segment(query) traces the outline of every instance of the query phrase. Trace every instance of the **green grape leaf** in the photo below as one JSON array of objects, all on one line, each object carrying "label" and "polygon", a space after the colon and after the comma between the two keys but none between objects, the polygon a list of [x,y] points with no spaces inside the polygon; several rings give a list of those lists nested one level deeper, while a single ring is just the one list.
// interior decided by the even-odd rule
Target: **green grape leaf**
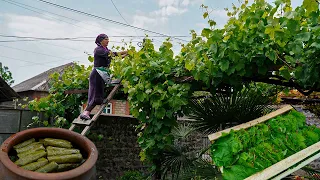
[{"label": "green grape leaf", "polygon": [[307,11],[309,13],[315,11],[317,11],[319,8],[319,2],[318,4],[317,0],[303,0],[303,6]]},{"label": "green grape leaf", "polygon": [[229,61],[225,60],[223,62],[222,60],[219,64],[222,71],[227,71],[227,70],[229,67]]}]

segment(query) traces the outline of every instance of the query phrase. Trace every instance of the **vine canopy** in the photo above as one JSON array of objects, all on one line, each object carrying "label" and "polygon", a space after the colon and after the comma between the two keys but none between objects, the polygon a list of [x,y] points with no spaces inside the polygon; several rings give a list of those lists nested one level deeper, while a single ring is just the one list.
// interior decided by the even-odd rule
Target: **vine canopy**
[{"label": "vine canopy", "polygon": [[[226,25],[220,29],[215,28],[216,24],[210,17],[209,7],[203,6],[204,12],[203,17],[208,20],[208,28],[204,28],[199,36],[195,31],[191,31],[192,37],[189,43],[182,45],[181,50],[175,57],[169,40],[164,42],[157,51],[149,38],[145,39],[143,49],[137,50],[130,46],[129,55],[122,60],[120,58],[113,63],[114,74],[122,78],[125,92],[127,92],[132,114],[142,122],[139,128],[143,129],[138,141],[142,149],[141,159],[147,158],[155,163],[166,144],[172,143],[172,137],[169,133],[176,122],[176,113],[181,111],[195,89],[204,89],[215,88],[225,84],[233,86],[242,86],[243,82],[261,82],[297,88],[300,92],[307,94],[320,89],[320,27],[319,4],[317,0],[304,0],[301,6],[292,9],[291,0],[276,0],[272,5],[263,0],[255,0],[250,6],[246,0],[238,6],[233,5],[232,10],[226,9],[229,19]],[[155,165],[153,169],[158,170],[159,166]]]}]

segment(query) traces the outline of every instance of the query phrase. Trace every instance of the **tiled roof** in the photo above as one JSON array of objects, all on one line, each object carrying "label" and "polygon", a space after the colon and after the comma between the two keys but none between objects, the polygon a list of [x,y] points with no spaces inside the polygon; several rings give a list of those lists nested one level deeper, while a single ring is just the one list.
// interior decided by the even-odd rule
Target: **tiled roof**
[{"label": "tiled roof", "polygon": [[30,91],[43,91],[48,92],[49,90],[49,77],[51,73],[57,72],[60,74],[63,72],[66,67],[72,66],[75,64],[73,63],[69,63],[67,64],[50,69],[49,70],[42,73],[18,84],[14,86],[13,87],[14,90],[19,93],[19,92]]},{"label": "tiled roof", "polygon": [[14,99],[15,98],[19,98],[20,96],[5,82],[0,76],[0,102],[10,101]]}]

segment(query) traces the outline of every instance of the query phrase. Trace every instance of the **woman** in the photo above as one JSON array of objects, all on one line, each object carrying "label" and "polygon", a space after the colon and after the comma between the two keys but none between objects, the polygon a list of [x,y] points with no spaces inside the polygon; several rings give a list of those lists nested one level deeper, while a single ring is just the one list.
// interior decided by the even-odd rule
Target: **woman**
[{"label": "woman", "polygon": [[86,120],[90,120],[90,113],[95,106],[98,105],[102,104],[104,97],[104,90],[105,82],[107,82],[112,79],[108,76],[108,74],[102,69],[106,69],[109,68],[111,61],[112,56],[115,56],[120,55],[123,57],[127,55],[127,51],[122,51],[117,53],[115,52],[111,52],[107,47],[109,40],[108,36],[105,34],[102,34],[98,35],[95,42],[97,46],[94,51],[94,67],[90,75],[89,82],[89,89],[87,106],[85,110],[80,116],[81,119]]}]

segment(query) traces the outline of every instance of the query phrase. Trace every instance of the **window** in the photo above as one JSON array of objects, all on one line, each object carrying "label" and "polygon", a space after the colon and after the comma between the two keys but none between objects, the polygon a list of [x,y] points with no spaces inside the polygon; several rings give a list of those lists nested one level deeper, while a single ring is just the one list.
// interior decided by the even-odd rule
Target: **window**
[{"label": "window", "polygon": [[108,104],[103,111],[103,113],[108,114],[112,114],[112,103],[108,103]]}]

